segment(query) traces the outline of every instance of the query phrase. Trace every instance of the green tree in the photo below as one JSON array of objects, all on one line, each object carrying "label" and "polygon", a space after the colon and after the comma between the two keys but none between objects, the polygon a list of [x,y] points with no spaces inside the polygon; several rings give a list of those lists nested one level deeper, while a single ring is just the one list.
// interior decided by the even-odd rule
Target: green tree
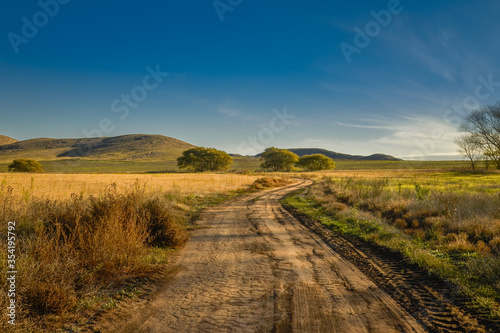
[{"label": "green tree", "polygon": [[198,172],[228,170],[233,164],[232,158],[226,152],[211,148],[198,147],[194,148],[191,148],[183,152],[182,156],[178,157],[177,161],[179,169],[186,169]]},{"label": "green tree", "polygon": [[298,166],[306,169],[310,171],[331,170],[335,169],[335,163],[332,159],[328,157],[323,154],[314,154],[310,155],[306,155],[299,158]]},{"label": "green tree", "polygon": [[24,159],[17,159],[13,161],[13,163],[8,166],[8,170],[12,172],[24,172],[41,173],[45,172],[42,167],[40,163],[34,160]]},{"label": "green tree", "polygon": [[261,167],[267,170],[274,171],[291,171],[295,163],[299,162],[299,156],[286,149],[281,149],[273,147],[269,148],[265,149],[264,153],[262,153],[261,158],[263,161]]}]

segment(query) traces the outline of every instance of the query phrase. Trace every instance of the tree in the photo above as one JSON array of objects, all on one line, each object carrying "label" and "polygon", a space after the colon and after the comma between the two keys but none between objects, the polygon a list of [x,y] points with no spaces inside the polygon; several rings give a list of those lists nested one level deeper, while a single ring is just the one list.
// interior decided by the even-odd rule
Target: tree
[{"label": "tree", "polygon": [[177,159],[179,169],[188,169],[196,172],[228,170],[233,164],[232,158],[226,152],[211,148],[198,147],[194,148],[191,148],[183,152],[181,156]]},{"label": "tree", "polygon": [[455,141],[459,148],[459,152],[470,160],[472,170],[475,170],[476,163],[483,155],[483,145],[480,139],[477,135],[473,134],[463,134],[456,138]]},{"label": "tree", "polygon": [[466,116],[460,127],[461,130],[467,132],[476,138],[480,143],[483,154],[500,170],[500,102],[494,105],[484,106],[472,111],[469,115]]},{"label": "tree", "polygon": [[41,173],[45,172],[42,167],[40,163],[34,160],[24,159],[17,159],[13,161],[13,163],[8,166],[8,170],[12,172],[24,172]]},{"label": "tree", "polygon": [[483,154],[485,159],[485,163],[488,169],[490,162],[498,169],[500,169],[500,150],[496,149],[496,148],[489,144],[485,144],[483,148]]},{"label": "tree", "polygon": [[261,160],[263,160],[261,167],[268,170],[273,171],[291,171],[295,163],[299,162],[299,156],[288,150],[271,147],[265,149],[261,156]]},{"label": "tree", "polygon": [[311,171],[327,170],[331,170],[335,168],[335,163],[332,159],[328,157],[323,154],[314,154],[310,155],[306,155],[299,158],[297,165]]}]

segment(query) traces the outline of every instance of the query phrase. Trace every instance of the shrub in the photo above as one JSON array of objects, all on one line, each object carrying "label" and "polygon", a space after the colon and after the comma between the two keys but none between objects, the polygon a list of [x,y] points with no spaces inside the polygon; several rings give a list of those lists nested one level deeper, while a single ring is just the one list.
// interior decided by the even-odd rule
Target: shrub
[{"label": "shrub", "polygon": [[407,228],[407,223],[405,219],[399,218],[395,220],[394,225],[399,228],[402,229]]},{"label": "shrub", "polygon": [[13,161],[13,163],[8,166],[8,170],[11,172],[24,172],[41,173],[45,172],[42,167],[40,163],[34,160],[24,159],[17,159]]},{"label": "shrub", "polygon": [[255,180],[253,184],[252,183],[251,188],[256,189],[261,189],[273,187],[277,187],[285,185],[290,184],[290,180],[289,180],[285,178],[279,178],[263,177]]},{"label": "shrub", "polygon": [[[187,239],[187,232],[184,224],[185,212],[164,196],[151,195],[135,189],[121,195],[112,189],[98,196],[84,199],[77,195],[72,196],[72,200],[53,201],[30,197],[28,201],[16,201],[12,204],[9,192],[2,192],[0,186],[0,221],[14,220],[19,234],[16,254],[18,274],[18,298],[16,304],[21,315],[16,323],[19,328],[30,323],[38,328],[36,331],[57,331],[50,328],[50,318],[59,318],[63,321],[72,319],[79,304],[90,297],[105,299],[117,287],[131,278],[147,276],[156,266],[150,259],[150,254],[157,246],[172,248],[182,245]],[[5,275],[7,265],[0,265],[0,272]],[[0,288],[6,291],[6,281],[0,281]],[[7,239],[5,232],[0,231],[1,240]],[[6,298],[0,295],[1,304],[5,304]],[[0,322],[0,332],[5,327]],[[5,243],[1,242],[1,247],[6,247]]]},{"label": "shrub", "polygon": [[495,236],[490,240],[489,245],[492,251],[498,255],[500,255],[500,236]]}]

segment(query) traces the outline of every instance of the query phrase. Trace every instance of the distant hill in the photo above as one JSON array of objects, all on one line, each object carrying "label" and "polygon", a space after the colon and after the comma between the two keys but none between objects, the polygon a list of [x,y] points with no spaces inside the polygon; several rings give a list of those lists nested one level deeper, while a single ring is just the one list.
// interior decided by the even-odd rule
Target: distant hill
[{"label": "distant hill", "polygon": [[393,156],[381,154],[373,154],[368,156],[354,155],[345,154],[318,148],[291,148],[293,149],[288,149],[296,154],[300,157],[305,155],[318,154],[323,154],[335,160],[370,160],[391,161],[400,161],[402,160]]},{"label": "distant hill", "polygon": [[0,146],[9,144],[17,142],[18,140],[12,138],[7,136],[1,135],[0,136]]},{"label": "distant hill", "polygon": [[[158,135],[134,134],[113,137],[69,139],[59,139],[43,138],[20,141],[4,136],[0,136],[0,161],[9,162],[17,158],[27,158],[41,160],[53,160],[73,158],[79,158],[89,160],[118,161],[128,161],[132,160],[145,161],[174,161],[185,150],[196,146],[174,138]],[[395,161],[401,160],[392,156],[380,154],[365,156],[342,154],[324,149],[312,148],[295,148],[290,150],[300,156],[312,154],[323,154],[337,160],[372,160]],[[240,154],[233,156],[242,158]],[[254,157],[247,157],[254,160]]]},{"label": "distant hill", "polygon": [[178,157],[185,150],[195,146],[177,139],[160,135],[150,135],[136,134],[113,137],[99,138],[65,139],[53,139],[47,138],[33,139],[22,141],[15,141],[8,144],[0,145],[0,160],[11,160],[15,158],[26,158],[41,159],[45,160],[63,158],[83,158],[103,160],[167,159]]}]

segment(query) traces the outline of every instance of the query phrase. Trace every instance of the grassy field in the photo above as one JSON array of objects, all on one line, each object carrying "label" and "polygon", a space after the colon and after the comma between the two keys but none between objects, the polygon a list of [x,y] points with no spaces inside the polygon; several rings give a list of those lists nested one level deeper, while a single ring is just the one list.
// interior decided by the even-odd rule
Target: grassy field
[{"label": "grassy field", "polygon": [[332,172],[322,174],[307,194],[287,198],[286,202],[340,233],[353,237],[358,237],[402,253],[412,261],[459,286],[461,291],[474,300],[474,306],[488,309],[493,317],[500,318],[500,173],[495,171],[487,172],[456,172],[456,171],[416,170],[365,170]]},{"label": "grassy field", "polygon": [[[88,163],[88,173],[56,173],[34,174],[0,173],[0,220],[4,227],[0,232],[1,243],[0,270],[5,276],[7,269],[7,221],[16,221],[17,242],[16,247],[18,295],[18,331],[40,331],[34,327],[44,327],[45,331],[53,331],[65,323],[80,323],[94,313],[117,306],[119,299],[135,295],[137,291],[129,283],[148,276],[166,266],[170,253],[187,241],[188,221],[208,205],[216,204],[247,189],[257,189],[281,184],[281,181],[262,181],[263,174],[249,172],[217,174],[167,173],[143,173],[153,166],[144,164],[143,171],[128,169],[131,163],[138,165],[145,162],[123,162],[123,174],[107,173],[117,168],[118,162],[88,161],[109,169],[100,174]],[[288,173],[288,177],[308,177],[317,180],[307,194],[288,198],[287,202],[342,233],[367,240],[403,253],[413,261],[460,286],[462,291],[474,299],[476,306],[489,309],[493,317],[500,314],[500,172],[492,171],[469,172],[463,162],[423,162],[411,168],[401,162],[339,161],[335,171],[308,173]],[[242,158],[239,171],[249,170],[249,160]],[[0,304],[5,305],[7,296],[0,293]],[[7,287],[5,279],[0,284],[3,291]],[[266,174],[279,179],[283,174]],[[82,170],[81,165],[72,170]]]},{"label": "grassy field", "polygon": [[241,189],[252,183],[259,177],[235,174],[193,174],[185,173],[163,174],[34,174],[12,173],[0,173],[0,185],[4,189],[8,187],[12,187],[12,195],[22,198],[28,198],[35,197],[54,200],[69,200],[73,194],[85,199],[92,195],[99,195],[106,187],[112,187],[120,194],[136,188],[142,188],[148,193],[171,193],[184,196],[190,195],[205,196],[217,193],[224,193]]},{"label": "grassy field", "polygon": [[[157,160],[108,161],[104,160],[80,159],[59,159],[57,160],[44,160],[40,161],[45,171],[49,173],[143,173],[180,172],[177,166],[175,159]],[[437,170],[468,170],[470,166],[468,162],[464,161],[370,161],[336,160],[336,170],[340,171],[347,170],[426,170],[432,169]],[[261,162],[258,158],[252,157],[233,157],[234,164],[231,171],[235,172],[250,171],[259,171]],[[0,162],[0,172],[6,172],[10,163],[6,162]]]},{"label": "grassy field", "polygon": [[[221,202],[246,191],[284,184],[281,179],[264,179],[253,176],[234,174],[9,174],[0,174],[0,220],[3,227],[0,231],[0,273],[5,277],[10,269],[7,265],[8,231],[15,233],[16,287],[16,332],[55,332],[68,324],[74,327],[86,322],[90,316],[102,311],[116,307],[121,299],[135,296],[147,277],[153,276],[167,265],[172,251],[185,243],[188,238],[189,223],[203,208]],[[1,292],[0,303],[5,310],[8,301],[7,293]],[[0,332],[13,331],[4,319],[0,324]],[[2,290],[8,290],[7,279],[1,279],[0,286]],[[8,221],[14,221],[16,225],[10,224],[12,231],[8,227]]]}]

